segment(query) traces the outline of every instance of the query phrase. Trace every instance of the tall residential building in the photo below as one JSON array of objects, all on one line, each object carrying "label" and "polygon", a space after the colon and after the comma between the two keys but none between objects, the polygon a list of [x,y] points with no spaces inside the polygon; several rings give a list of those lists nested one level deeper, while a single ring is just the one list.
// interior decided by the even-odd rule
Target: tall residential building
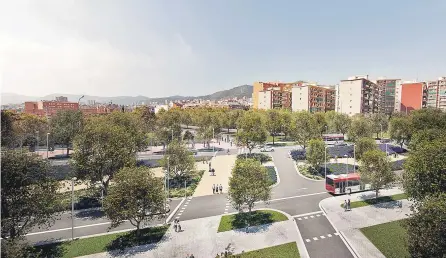
[{"label": "tall residential building", "polygon": [[[302,85],[303,82],[299,81],[299,82],[290,83],[274,82],[254,82],[253,87],[252,100],[253,104],[253,108],[256,109],[260,108],[259,106],[260,102],[259,95],[260,92],[264,92],[269,90],[285,92],[290,92],[291,94],[291,90],[293,86],[298,86]],[[281,94],[275,93],[278,97]],[[289,94],[283,94],[285,97]],[[262,97],[265,98],[264,94]]]},{"label": "tall residential building", "polygon": [[279,87],[273,87],[262,91],[258,92],[257,97],[257,108],[260,109],[266,110],[271,109],[291,109],[291,104],[292,100],[291,98],[292,94],[291,91],[285,90]]},{"label": "tall residential building", "polygon": [[351,116],[357,114],[363,113],[364,114],[377,113],[379,108],[379,90],[377,85],[368,79],[368,76],[355,76],[349,78],[346,80],[342,80],[337,88],[336,109],[337,112],[347,114]]},{"label": "tall residential building", "polygon": [[396,111],[398,111],[400,106],[401,92],[401,79],[378,79],[376,82],[379,92],[379,108],[378,112],[387,114],[391,114]]},{"label": "tall residential building", "polygon": [[426,87],[426,83],[422,82],[403,82],[401,85],[401,92],[399,100],[401,105],[397,111],[395,106],[395,111],[408,113],[413,110],[418,110],[426,106],[427,94]]},{"label": "tall residential building", "polygon": [[310,85],[292,87],[292,111],[299,111],[303,110],[311,112],[326,112],[331,110],[335,110],[336,95],[336,91],[333,87]]},{"label": "tall residential building", "polygon": [[429,107],[438,108],[443,110],[446,111],[446,77],[441,77],[435,81],[431,81],[427,82],[427,102],[426,106]]}]

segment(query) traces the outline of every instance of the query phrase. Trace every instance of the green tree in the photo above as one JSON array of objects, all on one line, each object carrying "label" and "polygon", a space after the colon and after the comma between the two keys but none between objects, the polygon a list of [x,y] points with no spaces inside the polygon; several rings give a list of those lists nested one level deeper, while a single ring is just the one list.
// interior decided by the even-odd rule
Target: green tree
[{"label": "green tree", "polygon": [[157,138],[162,142],[164,146],[168,144],[175,139],[181,139],[181,110],[178,108],[172,108],[168,111],[162,110],[158,112],[157,127]]},{"label": "green tree", "polygon": [[136,164],[136,155],[138,148],[138,142],[135,142],[131,134],[126,127],[116,124],[107,116],[101,116],[99,117],[93,117],[89,119],[83,129],[75,138],[73,142],[74,150],[71,164],[78,178],[90,180],[94,184],[99,181],[106,196],[109,184],[117,171],[126,166],[132,166]]},{"label": "green tree", "polygon": [[438,140],[446,142],[446,129],[440,130],[442,129],[423,129],[425,130],[420,130],[413,133],[410,140],[409,146],[411,150],[411,151],[415,151],[418,146],[422,146],[424,144]]},{"label": "green tree", "polygon": [[381,133],[384,132],[386,132],[388,129],[388,118],[385,114],[381,113],[373,113],[370,118],[372,125],[372,129],[375,134],[376,132],[376,138],[379,138]]},{"label": "green tree", "polygon": [[140,106],[142,107],[137,107],[133,112],[137,115],[135,116],[143,121],[141,121],[143,128],[143,130],[148,133],[150,132],[154,132],[156,129],[157,121],[157,117],[154,111],[150,107],[146,106]]},{"label": "green tree", "polygon": [[207,143],[208,147],[209,149],[210,147],[210,141],[215,137],[217,137],[221,129],[221,127],[219,113],[215,112],[211,110],[202,110],[200,117],[198,121],[198,125],[199,127],[197,132],[202,139]]},{"label": "green tree", "polygon": [[426,142],[416,147],[409,155],[404,165],[403,184],[404,189],[408,196],[417,201],[423,201],[427,196],[442,192],[446,192],[446,147],[445,142],[438,140],[431,142]]},{"label": "green tree", "polygon": [[195,169],[195,160],[192,152],[187,149],[185,145],[177,141],[172,141],[167,147],[165,154],[163,158],[160,162],[163,167],[167,170],[170,170],[168,174],[178,181],[181,181],[186,178],[189,178],[191,173],[193,173]]},{"label": "green tree", "polygon": [[249,149],[250,153],[251,153],[256,144],[260,144],[264,143],[267,139],[267,133],[265,123],[263,117],[260,113],[253,111],[246,111],[243,115],[238,121],[238,131],[237,135],[240,142]]},{"label": "green tree", "polygon": [[12,148],[15,145],[14,140],[14,130],[13,125],[17,119],[18,115],[8,110],[1,110],[1,146]]},{"label": "green tree", "polygon": [[80,132],[83,122],[83,115],[81,111],[77,110],[62,110],[57,112],[55,116],[52,118],[50,123],[51,133],[57,143],[65,145],[67,149],[67,156],[69,156],[69,149],[75,136]]},{"label": "green tree", "polygon": [[104,200],[104,211],[106,215],[111,221],[111,228],[121,225],[124,221],[128,220],[132,225],[136,227],[136,235],[140,236],[140,227],[146,224],[156,217],[163,216],[166,212],[165,208],[166,198],[163,188],[163,183],[161,178],[156,178],[148,167],[134,167],[130,168],[126,167],[117,172],[115,176],[114,186]]},{"label": "green tree", "polygon": [[144,129],[144,125],[142,120],[134,113],[126,112],[125,113],[121,112],[113,112],[107,116],[107,119],[114,125],[124,128],[131,138],[131,143],[129,147],[135,148],[132,150],[136,152],[145,150],[148,144],[146,132]]},{"label": "green tree", "polygon": [[192,132],[188,130],[186,130],[183,136],[183,141],[188,142],[192,141],[194,140],[194,136]]},{"label": "green tree", "polygon": [[321,137],[325,132],[329,131],[328,130],[328,124],[325,115],[325,113],[319,112],[313,114],[316,124],[317,130]]},{"label": "green tree", "polygon": [[410,140],[411,132],[411,125],[410,121],[408,117],[394,117],[390,119],[389,126],[389,130],[390,138],[396,141],[402,147],[404,143],[406,143]]},{"label": "green tree", "polygon": [[275,144],[275,136],[279,133],[281,132],[282,126],[283,123],[281,114],[279,110],[275,109],[271,109],[266,111],[266,128],[272,136],[273,140],[273,144]]},{"label": "green tree", "polygon": [[261,201],[267,202],[271,197],[270,179],[266,168],[260,164],[260,162],[254,159],[241,159],[237,160],[232,172],[232,176],[229,180],[229,196],[233,205],[237,210],[242,212],[246,207],[250,214],[256,202]]},{"label": "green tree", "polygon": [[446,233],[446,193],[442,192],[431,196],[427,196],[423,202],[415,206],[414,212],[406,222],[408,237],[408,249],[411,257],[444,257],[446,248],[446,241],[445,237]]},{"label": "green tree", "polygon": [[374,139],[372,138],[366,137],[362,137],[364,138],[360,138],[356,141],[355,152],[355,158],[360,161],[364,153],[371,150],[375,150],[377,149],[377,145]]},{"label": "green tree", "polygon": [[281,109],[280,112],[281,116],[282,124],[281,132],[284,133],[285,137],[286,140],[290,134],[291,134],[293,126],[292,125],[292,112],[286,109]]},{"label": "green tree", "polygon": [[47,161],[41,159],[38,155],[25,153],[10,150],[2,152],[1,157],[1,225],[1,236],[3,239],[8,238],[13,242],[18,240],[29,232],[33,228],[37,226],[49,226],[55,221],[54,213],[57,208],[57,197],[56,192],[59,186],[57,182],[51,179],[50,174],[50,168]]},{"label": "green tree", "polygon": [[15,136],[16,141],[21,148],[25,145],[34,146],[38,144],[41,140],[46,139],[46,134],[48,131],[48,125],[46,120],[35,115],[23,113],[21,113],[13,123],[13,129]]},{"label": "green tree", "polygon": [[313,115],[306,111],[300,111],[293,114],[294,115],[292,123],[292,128],[291,135],[296,141],[300,145],[305,149],[308,145],[308,142],[312,139],[318,138],[320,136],[317,127],[317,123]]},{"label": "green tree", "polygon": [[371,137],[371,136],[373,132],[373,128],[370,120],[361,115],[357,115],[359,116],[354,117],[351,123],[348,133],[348,138],[353,141],[355,142],[360,138],[367,137]]},{"label": "green tree", "polygon": [[428,108],[426,109],[416,110],[411,112],[408,118],[410,120],[410,124],[414,131],[418,131],[426,129],[442,129],[446,128],[446,113],[440,109]]},{"label": "green tree", "polygon": [[347,114],[341,114],[337,113],[337,114],[335,117],[334,123],[336,130],[336,132],[342,133],[344,137],[348,130],[349,132],[351,126],[352,120]]},{"label": "green tree", "polygon": [[313,139],[309,141],[309,145],[307,150],[306,153],[306,158],[307,160],[311,165],[315,171],[319,171],[321,164],[325,162],[325,144],[322,140],[318,139]]},{"label": "green tree", "polygon": [[335,132],[339,133],[339,131],[336,124],[336,119],[339,114],[332,110],[325,113],[325,118],[327,123],[328,129],[329,132],[331,133]]},{"label": "green tree", "polygon": [[374,189],[376,194],[376,199],[379,193],[379,189],[392,182],[395,180],[395,175],[392,170],[390,162],[387,156],[382,151],[378,150],[369,150],[362,155],[361,164],[359,168],[359,173],[362,180],[371,184],[372,189]]}]

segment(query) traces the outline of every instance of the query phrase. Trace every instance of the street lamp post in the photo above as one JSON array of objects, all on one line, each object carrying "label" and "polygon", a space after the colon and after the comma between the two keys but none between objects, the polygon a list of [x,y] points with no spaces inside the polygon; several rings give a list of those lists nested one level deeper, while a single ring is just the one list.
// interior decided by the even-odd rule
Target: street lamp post
[{"label": "street lamp post", "polygon": [[327,173],[327,146],[325,146],[325,150],[324,155],[325,153],[324,157],[325,155],[325,179],[326,181]]},{"label": "street lamp post", "polygon": [[49,153],[48,155],[49,149],[49,137],[50,133],[47,133],[46,141],[47,145],[46,143],[47,146],[46,151],[46,156],[48,160],[48,157]]},{"label": "street lamp post", "polygon": [[356,157],[355,148],[355,144],[353,144],[353,149],[354,147],[353,151],[355,152],[353,153],[354,155],[353,159],[354,157],[354,165],[353,163],[354,167],[354,173],[356,173]]},{"label": "street lamp post", "polygon": [[[213,133],[213,140],[215,137],[214,130],[214,126],[212,129]],[[214,147],[214,143],[213,146],[213,153],[215,151]]]},{"label": "street lamp post", "polygon": [[72,191],[72,208],[71,212],[72,232],[72,241],[74,238],[74,181],[78,179],[75,177],[73,177],[71,181]]},{"label": "street lamp post", "polygon": [[167,158],[167,182],[166,180],[167,186],[167,198],[169,198],[169,193],[170,187],[169,183],[170,175],[170,166],[169,155]]}]

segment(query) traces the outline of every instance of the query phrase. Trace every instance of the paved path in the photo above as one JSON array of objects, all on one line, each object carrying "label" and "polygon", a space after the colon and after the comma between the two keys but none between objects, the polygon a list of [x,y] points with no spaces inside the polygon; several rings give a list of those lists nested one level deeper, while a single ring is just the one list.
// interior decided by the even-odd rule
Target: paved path
[{"label": "paved path", "polygon": [[[184,231],[178,233],[174,231],[173,227],[170,228],[160,243],[151,245],[141,246],[126,250],[126,257],[163,257],[180,257],[182,258],[191,253],[198,258],[202,257],[205,258],[215,257],[218,253],[224,252],[226,248],[229,244],[234,253],[239,253],[268,247],[298,241],[298,234],[295,226],[292,220],[275,223],[256,227],[252,227],[248,233],[243,230],[230,231],[217,233],[218,226],[221,216],[215,216],[204,218],[181,222],[181,226]],[[113,254],[101,253],[84,257],[92,258],[112,257]]]},{"label": "paved path", "polygon": [[222,155],[213,157],[210,164],[215,170],[215,176],[213,176],[208,172],[209,164],[206,164],[205,170],[206,170],[199,184],[195,190],[193,197],[196,197],[209,195],[213,195],[212,188],[213,184],[221,184],[223,188],[223,193],[227,193],[229,184],[229,178],[231,174],[231,171],[235,163],[236,155]]},{"label": "paved path", "polygon": [[[352,202],[355,201],[374,198],[376,194],[372,191],[366,192],[328,198],[321,201],[320,205],[326,213],[327,217],[337,230],[340,231],[354,251],[360,257],[385,257],[359,230],[361,228],[375,225],[406,218],[411,212],[409,207],[412,203],[407,200],[402,200],[402,208],[395,202],[388,202],[366,207],[355,208],[350,211],[346,211],[340,206],[348,197]],[[402,193],[403,191],[397,188],[393,188],[386,190],[380,190],[380,196],[387,196]]]}]

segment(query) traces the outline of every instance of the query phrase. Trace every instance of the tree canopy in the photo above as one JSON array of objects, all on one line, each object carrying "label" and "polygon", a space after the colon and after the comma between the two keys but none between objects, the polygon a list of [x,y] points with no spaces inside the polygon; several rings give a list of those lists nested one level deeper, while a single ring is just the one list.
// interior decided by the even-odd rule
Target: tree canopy
[{"label": "tree canopy", "polygon": [[411,134],[412,129],[410,121],[408,117],[394,117],[390,119],[389,124],[389,130],[390,138],[396,141],[401,147],[410,140]]},{"label": "tree canopy", "polygon": [[54,221],[54,213],[57,209],[57,197],[56,192],[59,186],[57,182],[51,179],[49,165],[47,161],[42,159],[36,154],[23,153],[19,151],[10,150],[1,152],[1,200],[2,204],[1,215],[1,237],[5,239],[7,237],[13,241],[25,235],[35,226],[51,225]]},{"label": "tree canopy", "polygon": [[325,142],[319,139],[313,139],[309,141],[309,145],[307,150],[306,153],[306,158],[307,160],[315,170],[319,170],[321,164],[325,162]]},{"label": "tree canopy", "polygon": [[293,113],[294,117],[293,116],[291,135],[296,141],[300,145],[305,149],[308,145],[309,141],[312,139],[318,138],[320,136],[319,133],[316,120],[312,114],[306,111],[301,111]]},{"label": "tree canopy", "polygon": [[377,197],[379,193],[379,189],[395,180],[395,175],[392,170],[390,162],[387,156],[382,151],[378,150],[369,150],[362,155],[361,164],[359,168],[359,173],[363,181],[371,184],[372,189],[374,189]]},{"label": "tree canopy", "polygon": [[370,120],[362,115],[356,115],[352,120],[348,133],[348,138],[353,141],[355,141],[359,139],[360,138],[367,137],[371,137],[371,136],[373,132],[373,127]]},{"label": "tree canopy", "polygon": [[239,131],[237,135],[240,142],[250,150],[250,153],[256,144],[260,144],[264,143],[267,139],[267,132],[265,128],[265,123],[263,117],[260,113],[252,111],[246,111],[243,115],[238,121],[238,127]]},{"label": "tree canopy", "polygon": [[177,141],[173,141],[168,145],[164,156],[160,163],[161,163],[164,168],[169,171],[169,175],[179,180],[189,176],[189,175],[195,171],[195,160],[192,152],[187,149],[185,145]]},{"label": "tree canopy", "polygon": [[156,178],[148,167],[127,167],[118,171],[115,176],[115,184],[106,197],[104,201],[104,211],[106,215],[112,222],[111,227],[117,227],[127,219],[131,224],[136,227],[136,235],[140,236],[140,228],[154,218],[159,217],[164,215],[166,211],[166,197],[163,188],[163,182],[161,178]]},{"label": "tree canopy", "polygon": [[282,118],[281,113],[279,110],[275,109],[271,109],[266,111],[266,128],[272,136],[273,140],[273,145],[275,142],[275,136],[282,131],[282,126],[283,122]]},{"label": "tree canopy", "polygon": [[77,110],[61,110],[52,118],[50,123],[51,133],[57,143],[65,145],[67,149],[67,157],[69,154],[69,148],[74,138],[81,130],[83,123],[83,115],[81,111]]},{"label": "tree canopy", "polygon": [[360,161],[364,153],[370,150],[374,150],[378,149],[378,147],[374,139],[372,138],[366,137],[362,137],[364,138],[359,138],[356,143],[355,150],[355,158]]},{"label": "tree canopy", "polygon": [[260,162],[254,159],[240,159],[237,160],[232,172],[232,176],[229,180],[229,196],[233,205],[237,210],[242,211],[246,207],[250,213],[256,202],[261,201],[267,202],[271,196],[270,180],[266,168],[260,164]]}]

